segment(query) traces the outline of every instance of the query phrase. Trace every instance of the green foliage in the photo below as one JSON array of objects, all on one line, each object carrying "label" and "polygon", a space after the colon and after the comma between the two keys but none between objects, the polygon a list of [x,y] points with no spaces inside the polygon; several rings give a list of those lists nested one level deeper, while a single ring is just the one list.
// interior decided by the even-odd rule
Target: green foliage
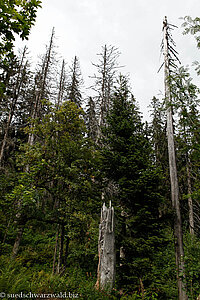
[{"label": "green foliage", "polygon": [[197,237],[187,234],[185,237],[186,246],[185,249],[186,275],[187,281],[188,293],[189,299],[195,299],[199,296],[200,292],[200,271],[199,273],[200,267],[200,245],[199,240]]},{"label": "green foliage", "polygon": [[31,28],[34,24],[36,19],[36,14],[37,10],[41,5],[41,0],[32,0],[28,1],[24,0],[0,0],[0,55],[1,80],[0,83],[0,98],[6,98],[5,93],[6,89],[8,92],[8,78],[13,76],[13,68],[12,64],[16,59],[14,52],[14,45],[15,39],[17,35],[23,40],[28,38]]},{"label": "green foliage", "polygon": [[[23,205],[29,202],[40,207],[41,203],[42,194],[47,193],[52,200],[58,199],[64,205],[59,207],[58,216],[62,217],[63,214],[70,214],[71,221],[74,219],[79,220],[84,219],[84,208],[86,204],[86,197],[93,193],[93,188],[95,188],[95,184],[92,184],[92,176],[94,176],[93,167],[93,162],[95,159],[93,150],[84,135],[85,130],[83,120],[81,116],[82,110],[77,108],[76,104],[72,102],[66,102],[58,111],[52,108],[52,112],[45,116],[41,123],[38,119],[30,130],[27,127],[27,131],[31,131],[34,133],[36,141],[33,145],[26,144],[22,147],[22,151],[19,157],[19,166],[25,169],[29,164],[29,172],[23,172],[19,179],[19,185],[13,191],[11,197],[19,199],[23,198]],[[78,213],[80,209],[80,200],[82,205],[82,213]],[[79,199],[77,203],[76,196]]]},{"label": "green foliage", "polygon": [[182,25],[184,27],[184,31],[183,34],[190,34],[194,35],[197,42],[197,47],[200,48],[200,38],[198,34],[200,31],[200,18],[198,17],[197,17],[193,19],[189,16],[184,16],[186,17],[182,18],[184,21]]},{"label": "green foliage", "polygon": [[22,0],[13,1],[5,0],[1,0],[0,3],[1,14],[0,23],[0,32],[1,36],[0,51],[0,55],[1,59],[7,56],[13,55],[13,42],[15,39],[15,34],[19,35],[23,39],[27,39],[30,31],[31,26],[34,24],[36,17],[36,12],[38,7],[40,7],[41,1],[37,0],[26,1]]},{"label": "green foliage", "polygon": [[[197,48],[200,49],[200,33],[199,35],[200,29],[200,18],[198,17],[194,18],[194,19],[189,16],[184,16],[186,17],[182,18],[184,21],[182,25],[184,28],[183,34],[189,34],[193,35],[197,43]],[[200,75],[200,63],[198,61],[194,61],[193,64],[198,75]]]},{"label": "green foliage", "polygon": [[102,155],[103,169],[107,178],[114,181],[118,187],[119,191],[118,200],[116,204],[121,207],[121,214],[125,215],[120,227],[124,227],[124,231],[119,232],[121,242],[118,246],[124,248],[125,257],[122,261],[118,271],[121,274],[118,279],[119,285],[130,292],[130,290],[137,290],[139,280],[144,281],[145,288],[150,286],[151,281],[155,249],[162,248],[163,244],[161,229],[162,229],[161,220],[159,217],[159,207],[163,200],[159,190],[160,173],[153,164],[151,157],[152,148],[143,125],[135,102],[128,89],[126,78],[121,76],[119,80],[119,87],[116,91],[113,98],[112,108],[107,119],[108,125],[104,132],[104,147],[102,151]]},{"label": "green foliage", "polygon": [[66,292],[66,296],[70,293],[76,295],[78,294],[78,298],[85,299],[118,299],[113,295],[109,295],[105,292],[95,290],[94,286],[96,278],[87,273],[84,273],[81,269],[74,267],[69,268],[65,275],[61,277],[57,275],[52,275],[49,271],[40,270],[36,271],[30,268],[30,266],[26,267],[23,267],[21,261],[14,262],[10,262],[6,257],[2,257],[1,265],[0,280],[0,290],[7,294],[15,293],[16,294],[21,292],[27,294],[31,292],[36,294],[47,293],[52,293],[57,294]]},{"label": "green foliage", "polygon": [[[99,200],[100,192],[98,162],[98,152],[94,150],[93,146],[85,134],[85,127],[82,115],[82,109],[78,108],[75,103],[68,101],[58,109],[49,104],[49,113],[41,120],[37,119],[33,121],[31,128],[26,128],[27,133],[34,133],[35,138],[35,142],[32,146],[28,143],[21,146],[17,161],[18,169],[21,170],[13,188],[5,197],[6,203],[11,205],[14,215],[10,216],[16,221],[13,225],[7,228],[7,244],[14,244],[14,235],[16,231],[16,225],[25,226],[23,238],[17,260],[24,268],[32,267],[35,271],[39,270],[41,265],[43,270],[48,270],[52,267],[55,243],[55,224],[64,225],[65,235],[63,240],[69,240],[69,245],[63,247],[67,253],[67,265],[72,265],[90,272],[96,272],[98,259],[97,254],[98,226],[100,206]],[[5,248],[3,244],[1,248]]]}]

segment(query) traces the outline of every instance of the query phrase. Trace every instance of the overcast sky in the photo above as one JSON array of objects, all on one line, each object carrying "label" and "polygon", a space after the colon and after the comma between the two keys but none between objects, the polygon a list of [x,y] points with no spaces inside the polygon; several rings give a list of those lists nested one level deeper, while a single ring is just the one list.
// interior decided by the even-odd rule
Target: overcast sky
[{"label": "overcast sky", "polygon": [[195,41],[193,37],[182,35],[183,28],[180,27],[183,21],[179,18],[188,15],[192,17],[199,16],[200,10],[200,0],[125,0],[42,0],[42,9],[38,10],[36,25],[32,29],[28,44],[29,49],[34,60],[39,53],[44,53],[44,45],[48,43],[50,36],[52,27],[55,27],[55,31],[57,39],[56,42],[59,47],[58,51],[69,65],[76,54],[79,58],[82,74],[87,86],[88,76],[93,74],[96,71],[91,62],[98,62],[97,53],[101,52],[101,47],[106,44],[118,47],[121,53],[119,60],[120,64],[126,66],[122,69],[122,73],[130,74],[132,90],[134,95],[140,106],[140,110],[144,113],[144,118],[148,120],[148,106],[153,96],[157,96],[163,89],[163,71],[157,74],[163,58],[160,54],[160,46],[162,38],[162,24],[164,16],[168,16],[168,22],[179,26],[179,29],[175,30],[173,36],[176,42],[180,60],[183,65],[191,65],[193,61],[200,59],[200,53],[196,48]]}]

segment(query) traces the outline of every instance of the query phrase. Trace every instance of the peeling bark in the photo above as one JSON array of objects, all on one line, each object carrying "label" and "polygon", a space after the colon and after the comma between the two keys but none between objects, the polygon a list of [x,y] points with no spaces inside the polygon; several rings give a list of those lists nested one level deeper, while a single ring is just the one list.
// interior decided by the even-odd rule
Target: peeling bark
[{"label": "peeling bark", "polygon": [[105,289],[111,291],[114,285],[115,279],[116,256],[115,251],[115,243],[114,220],[114,209],[115,208],[111,207],[111,201],[109,209],[103,204],[101,211],[101,219],[99,227],[99,240],[98,245],[99,257],[99,261],[97,273],[97,277],[96,288],[101,289]]}]

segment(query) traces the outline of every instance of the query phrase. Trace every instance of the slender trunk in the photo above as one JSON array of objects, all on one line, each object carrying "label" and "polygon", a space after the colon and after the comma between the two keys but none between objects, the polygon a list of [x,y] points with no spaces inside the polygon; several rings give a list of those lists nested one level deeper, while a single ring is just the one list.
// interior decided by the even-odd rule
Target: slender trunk
[{"label": "slender trunk", "polygon": [[194,221],[193,204],[193,200],[191,195],[192,193],[191,175],[191,174],[189,162],[189,159],[187,158],[186,166],[187,176],[188,193],[189,197],[188,195],[188,200],[189,216],[189,226],[190,234],[193,235],[194,235]]},{"label": "slender trunk", "polygon": [[68,236],[67,235],[66,242],[65,246],[66,244],[65,249],[65,254],[63,263],[65,268],[66,268],[68,254],[69,252],[69,242],[70,240]]},{"label": "slender trunk", "polygon": [[[125,215],[124,210],[121,206],[121,216],[122,220],[121,231],[121,235],[124,237],[126,237],[126,217]],[[123,263],[122,263],[125,258],[125,250],[123,246],[121,246],[120,249],[120,266],[123,266]]]},{"label": "slender trunk", "polygon": [[[186,152],[186,167],[187,185],[188,202],[189,218],[189,230],[191,235],[194,235],[194,219],[193,204],[193,200],[191,195],[192,193],[191,173],[191,168],[189,155],[187,149]],[[186,136],[186,131],[185,124],[183,128],[184,132],[184,140],[186,146],[188,144]]]},{"label": "slender trunk", "polygon": [[60,225],[58,225],[58,227],[56,235],[56,241],[54,251],[53,266],[52,270],[52,274],[55,274],[55,270],[56,260],[57,255],[58,241],[59,235]]},{"label": "slender trunk", "polygon": [[72,69],[72,76],[71,89],[69,95],[69,99],[75,103],[76,103],[78,107],[80,107],[80,103],[79,102],[77,98],[76,100],[76,89],[77,81],[76,83],[77,77],[76,79],[77,75],[76,77],[77,69],[77,57],[75,56]]},{"label": "slender trunk", "polygon": [[59,89],[57,103],[57,107],[59,110],[59,108],[62,103],[62,99],[64,90],[65,76],[65,61],[63,60],[61,72],[60,78]]},{"label": "slender trunk", "polygon": [[64,274],[65,271],[67,266],[67,260],[69,249],[69,242],[70,240],[68,236],[67,236],[65,244],[65,254],[63,260],[63,264],[62,268],[60,272],[61,275]]},{"label": "slender trunk", "polygon": [[17,203],[17,210],[15,223],[17,224],[18,228],[17,237],[16,235],[15,241],[12,252],[12,257],[15,258],[17,256],[19,249],[20,244],[22,239],[22,237],[24,230],[26,222],[26,221],[22,215],[22,200],[20,199]]},{"label": "slender trunk", "polygon": [[141,278],[139,278],[140,288],[141,296],[142,294],[142,299],[144,299],[144,295],[145,291],[143,282]]},{"label": "slender trunk", "polygon": [[2,243],[4,244],[6,240],[8,231],[10,226],[11,220],[11,218],[10,218],[6,229]]},{"label": "slender trunk", "polygon": [[103,126],[105,121],[106,105],[106,72],[107,56],[107,49],[106,44],[104,48],[104,52],[103,61],[104,59],[103,66],[102,79],[101,98],[100,116],[99,121],[99,128],[101,128],[102,124]]},{"label": "slender trunk", "polygon": [[168,25],[166,17],[163,24],[164,36],[164,45],[165,67],[165,93],[167,109],[167,130],[168,148],[169,166],[170,174],[171,190],[171,194],[172,206],[175,212],[174,228],[175,244],[175,250],[177,270],[178,290],[179,300],[184,300],[188,299],[186,292],[185,275],[184,259],[183,238],[181,217],[179,197],[179,189],[177,172],[176,159],[175,149],[174,134],[173,125],[172,108],[171,106],[172,102],[171,95],[169,77],[170,79],[169,55],[168,45],[168,31],[167,33]]},{"label": "slender trunk", "polygon": [[12,258],[16,258],[17,254],[18,254],[19,248],[22,238],[25,226],[25,224],[21,225],[20,225],[18,229],[17,235],[15,241],[12,252]]},{"label": "slender trunk", "polygon": [[63,260],[63,253],[64,237],[64,226],[62,223],[61,228],[60,240],[59,249],[58,259],[57,270],[57,274],[60,274],[61,269]]}]

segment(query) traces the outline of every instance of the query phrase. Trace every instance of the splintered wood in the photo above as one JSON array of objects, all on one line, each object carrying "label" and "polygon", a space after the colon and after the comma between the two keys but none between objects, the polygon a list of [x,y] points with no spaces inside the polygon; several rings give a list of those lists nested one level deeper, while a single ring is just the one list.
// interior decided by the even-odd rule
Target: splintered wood
[{"label": "splintered wood", "polygon": [[98,245],[99,257],[99,261],[97,273],[97,281],[95,285],[97,289],[104,289],[109,291],[113,288],[115,280],[115,267],[116,263],[115,246],[114,220],[114,209],[115,208],[111,207],[111,201],[109,209],[103,204],[101,211],[101,218],[99,228],[99,238]]}]

